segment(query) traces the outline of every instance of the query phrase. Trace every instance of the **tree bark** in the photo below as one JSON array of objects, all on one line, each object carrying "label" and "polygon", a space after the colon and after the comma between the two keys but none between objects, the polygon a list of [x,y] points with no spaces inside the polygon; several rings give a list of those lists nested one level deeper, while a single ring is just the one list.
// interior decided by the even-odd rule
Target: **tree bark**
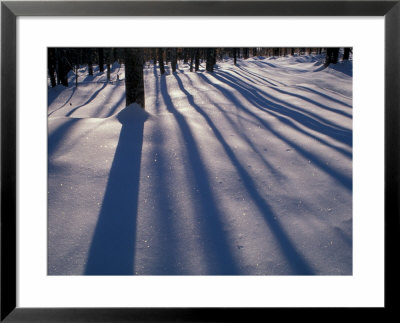
[{"label": "tree bark", "polygon": [[209,72],[213,72],[213,69],[215,61],[215,49],[212,48],[208,48],[206,54],[207,55],[206,60],[206,70]]},{"label": "tree bark", "polygon": [[88,51],[88,71],[89,75],[93,76],[93,68],[92,55],[92,51],[90,48]]},{"label": "tree bark", "polygon": [[163,50],[164,49],[160,48],[158,50],[158,59],[160,71],[161,75],[165,73],[165,71],[163,59]]},{"label": "tree bark", "polygon": [[200,59],[199,54],[200,56],[199,50],[197,47],[195,50],[195,70],[196,72],[199,71]]},{"label": "tree bark", "polygon": [[68,87],[68,69],[66,59],[65,51],[66,50],[62,49],[58,51],[58,62],[57,67],[58,65],[57,75],[60,83],[65,86]]},{"label": "tree bark", "polygon": [[111,77],[111,65],[109,61],[107,64],[107,80],[110,81]]},{"label": "tree bark", "polygon": [[325,66],[327,66],[330,64],[335,64],[338,62],[339,48],[327,48],[326,57]]},{"label": "tree bark", "polygon": [[190,53],[190,72],[193,72],[193,68],[194,58],[195,54],[194,56],[194,49],[192,48],[191,47],[189,51]]},{"label": "tree bark", "polygon": [[145,106],[145,100],[144,85],[143,72],[144,54],[142,48],[130,48],[125,50],[125,74],[126,96],[126,106],[135,103],[139,104],[144,110]]},{"label": "tree bark", "polygon": [[350,52],[350,48],[344,48],[344,51],[343,60],[349,60]]},{"label": "tree bark", "polygon": [[55,60],[55,49],[53,48],[48,48],[48,70],[50,78],[51,86],[51,87],[55,87],[56,86],[55,69],[56,65]]},{"label": "tree bark", "polygon": [[171,49],[171,62],[172,72],[174,73],[176,72],[177,64],[177,52],[176,48],[172,48],[174,49]]},{"label": "tree bark", "polygon": [[99,62],[99,70],[101,73],[104,72],[104,52],[103,48],[99,48],[98,50]]}]

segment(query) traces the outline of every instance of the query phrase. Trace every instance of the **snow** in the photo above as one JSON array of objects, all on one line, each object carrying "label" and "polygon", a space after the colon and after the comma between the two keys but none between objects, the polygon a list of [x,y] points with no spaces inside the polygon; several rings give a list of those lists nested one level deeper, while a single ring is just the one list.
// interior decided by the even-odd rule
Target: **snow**
[{"label": "snow", "polygon": [[285,57],[256,57],[238,61],[237,67],[228,59],[218,63],[213,74],[205,72],[204,65],[198,73],[190,73],[188,65],[179,61],[177,72],[173,74],[167,66],[165,76],[153,65],[145,65],[145,111],[136,104],[125,107],[124,66],[112,65],[111,82],[95,67],[93,76],[89,76],[85,66],[80,67],[77,89],[74,74],[70,73],[70,87],[49,88],[48,125],[48,275],[352,275],[352,60],[324,68],[322,56],[289,56]]}]

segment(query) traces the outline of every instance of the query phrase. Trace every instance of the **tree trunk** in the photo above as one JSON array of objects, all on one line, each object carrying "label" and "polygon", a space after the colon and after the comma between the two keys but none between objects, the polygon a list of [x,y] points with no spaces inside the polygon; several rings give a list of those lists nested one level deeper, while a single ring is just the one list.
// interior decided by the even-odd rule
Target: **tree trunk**
[{"label": "tree trunk", "polygon": [[235,48],[234,47],[233,52],[234,64],[236,67],[237,63],[237,49]]},{"label": "tree trunk", "polygon": [[55,61],[55,49],[53,48],[48,48],[48,70],[50,78],[51,86],[51,87],[55,87],[56,86],[55,71],[56,64]]},{"label": "tree trunk", "polygon": [[145,104],[143,71],[144,53],[142,48],[131,48],[129,49],[125,49],[125,75],[126,97],[126,106],[135,103],[139,104],[144,110]]},{"label": "tree trunk", "polygon": [[110,81],[111,77],[111,65],[109,61],[107,64],[107,80]]},{"label": "tree trunk", "polygon": [[79,64],[77,64],[75,70],[75,77],[76,89],[78,86],[78,76]]},{"label": "tree trunk", "polygon": [[160,71],[161,75],[165,73],[165,71],[163,59],[163,50],[164,49],[160,48],[158,50],[158,59]]},{"label": "tree trunk", "polygon": [[99,66],[99,70],[101,73],[104,72],[104,52],[103,48],[99,48],[98,50]]},{"label": "tree trunk", "polygon": [[200,56],[199,50],[197,47],[195,50],[195,70],[196,72],[199,71],[200,59],[199,54]]},{"label": "tree trunk", "polygon": [[68,69],[66,65],[67,65],[65,54],[65,50],[61,49],[62,50],[58,51],[58,65],[57,63],[58,68],[57,75],[60,83],[65,86],[68,87]]},{"label": "tree trunk", "polygon": [[244,59],[248,59],[249,57],[249,48],[243,48],[243,57]]},{"label": "tree trunk", "polygon": [[332,64],[336,64],[338,62],[339,48],[327,48],[326,57],[325,66],[327,66],[332,63]]},{"label": "tree trunk", "polygon": [[207,51],[206,56],[207,54],[206,61],[206,70],[209,72],[213,72],[213,68],[215,63],[215,49],[211,48],[208,48]]},{"label": "tree trunk", "polygon": [[90,48],[88,51],[88,71],[89,75],[93,76],[93,67],[92,56],[92,52]]},{"label": "tree trunk", "polygon": [[188,54],[190,53],[190,49],[184,48],[183,49],[183,56],[184,64],[187,64],[188,62],[188,56],[189,56]]},{"label": "tree trunk", "polygon": [[171,64],[172,72],[174,73],[176,72],[177,64],[177,52],[176,48],[172,48],[174,49],[171,49]]},{"label": "tree trunk", "polygon": [[113,48],[113,62],[118,61],[119,57],[118,53],[118,49],[117,48]]},{"label": "tree trunk", "polygon": [[157,51],[154,47],[152,50],[152,56],[153,64],[155,67],[157,60]]},{"label": "tree trunk", "polygon": [[190,54],[190,72],[193,72],[194,54],[194,49],[192,48],[189,50]]},{"label": "tree trunk", "polygon": [[350,48],[344,48],[344,51],[343,60],[349,60],[350,52]]}]

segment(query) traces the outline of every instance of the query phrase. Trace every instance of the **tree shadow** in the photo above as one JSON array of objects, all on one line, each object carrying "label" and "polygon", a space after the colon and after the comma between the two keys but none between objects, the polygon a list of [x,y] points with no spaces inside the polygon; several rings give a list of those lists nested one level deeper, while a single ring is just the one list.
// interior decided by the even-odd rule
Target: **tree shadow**
[{"label": "tree shadow", "polygon": [[[232,129],[236,129],[237,136],[240,136],[241,139],[245,141],[257,156],[261,159],[263,163],[271,172],[274,177],[278,179],[283,179],[287,177],[277,169],[272,166],[272,165],[259,150],[245,133],[240,133],[237,129],[238,126],[242,126],[242,121],[243,117],[236,115],[238,121],[236,124],[231,117],[227,115],[229,114],[217,103],[213,102],[213,106],[215,106],[222,114],[225,119],[232,127]],[[180,88],[186,95],[189,101],[194,103],[194,99],[192,95],[185,89],[181,80],[182,79],[177,79],[178,84]],[[193,88],[193,83],[189,77],[186,74],[185,76]],[[246,121],[258,126],[258,124],[253,122],[252,120],[246,119]],[[206,94],[206,96],[210,102],[212,98]],[[263,151],[268,151],[265,147]]]},{"label": "tree shadow", "polygon": [[108,83],[104,83],[102,87],[95,91],[88,100],[84,103],[80,105],[69,111],[66,115],[67,116],[71,116],[75,111],[84,106],[88,104],[93,101],[102,90],[106,87]]},{"label": "tree shadow", "polygon": [[48,157],[50,158],[57,150],[60,144],[68,134],[68,133],[80,120],[81,119],[72,118],[67,120],[50,134],[48,136]]},{"label": "tree shadow", "polygon": [[210,185],[208,173],[203,163],[197,144],[196,140],[189,125],[182,114],[176,109],[168,92],[165,76],[161,76],[160,81],[160,90],[165,103],[169,112],[173,114],[179,126],[181,137],[185,142],[190,168],[186,170],[188,174],[188,179],[196,189],[196,199],[192,201],[195,206],[196,222],[200,223],[201,231],[201,245],[204,249],[204,253],[207,259],[208,275],[235,275],[239,274],[239,269],[232,254],[232,246],[229,246],[226,235],[224,232],[222,223],[220,219],[221,212],[216,203],[213,192]]},{"label": "tree shadow", "polygon": [[142,108],[136,106],[130,106],[118,113],[118,119],[122,124],[120,135],[102,204],[89,252],[84,275],[132,275],[134,271],[134,264],[136,237],[136,224],[138,208],[138,202],[141,160],[144,124],[147,118],[146,111],[135,111]]},{"label": "tree shadow", "polygon": [[[228,78],[212,75],[217,79],[226,84],[238,90],[239,93],[249,102],[257,108],[275,117],[283,123],[291,127],[301,133],[339,152],[348,158],[352,158],[352,152],[334,144],[312,133],[307,131],[296,124],[296,121],[309,128],[309,129],[330,137],[351,147],[352,145],[352,132],[344,128],[340,131],[314,119],[311,115],[307,116],[300,112],[290,109],[271,101],[257,93],[257,88],[253,92],[248,88],[236,83]],[[224,88],[214,84],[202,75],[204,80],[223,91],[224,91]],[[228,91],[228,96],[232,97],[232,94]]]},{"label": "tree shadow", "polygon": [[[249,109],[229,91],[222,86],[213,82],[202,74],[199,76],[204,79],[204,81],[210,84],[218,90],[229,100],[234,103],[236,107],[254,118],[278,138],[290,146],[294,149],[307,160],[311,162],[324,172],[329,175],[337,182],[345,188],[351,191],[352,189],[352,179],[327,164],[314,154],[293,141],[289,139],[269,125],[267,121]],[[235,83],[229,81],[214,74],[211,76],[228,85],[236,90],[253,105],[263,111],[270,112],[264,108],[266,107],[270,108],[274,103],[270,102],[264,98],[262,101],[260,97],[257,101],[251,99],[255,97],[253,96],[252,92],[243,89]]]},{"label": "tree shadow", "polygon": [[[280,85],[285,86],[287,85],[283,83],[278,81],[271,78],[268,78],[271,80],[268,80],[266,76],[261,76],[260,74],[253,72],[252,72],[245,68],[241,66],[238,66],[239,69],[255,78],[259,79],[260,81],[265,82],[272,86],[278,86],[278,82],[279,84]],[[239,74],[238,72],[235,73]],[[273,82],[269,81],[272,80]],[[272,83],[275,82],[277,83]]]},{"label": "tree shadow", "polygon": [[179,77],[175,75],[179,88],[185,93],[190,104],[205,120],[221,144],[227,156],[228,156],[240,177],[244,186],[252,198],[254,203],[263,217],[263,218],[273,234],[282,252],[285,256],[292,270],[293,274],[300,275],[310,275],[314,274],[314,271],[297,249],[277,219],[276,221],[275,216],[271,208],[259,192],[252,177],[242,165],[226,141],[216,125],[212,121],[210,117],[195,103],[193,97],[184,87]]},{"label": "tree shadow", "polygon": [[[70,101],[74,94],[76,90],[76,88],[75,86],[72,90],[70,95],[69,98],[66,99],[65,103],[48,114],[48,116],[50,116],[55,112],[61,109],[62,108]],[[52,103],[58,96],[61,92],[57,95],[50,96],[52,97],[48,99],[48,108]],[[50,97],[49,94],[48,97]],[[63,85],[58,85],[61,86]]]},{"label": "tree shadow", "polygon": [[[215,78],[237,90],[248,100],[255,102],[258,109],[271,113],[272,111],[290,118],[299,122],[303,125],[311,130],[321,133],[347,145],[352,146],[352,131],[334,123],[312,112],[292,104],[263,91],[257,88],[245,83],[237,77],[231,76],[224,72],[219,72],[220,75],[212,74]],[[270,88],[277,91],[277,88]],[[324,107],[317,103],[316,103],[320,107]],[[285,91],[279,90],[280,93]]]},{"label": "tree shadow", "polygon": [[[341,110],[330,107],[311,99],[299,94],[289,92],[284,90],[280,88],[270,88],[273,90],[277,92],[279,92],[283,94],[296,97],[302,100],[310,103],[321,108],[326,110],[343,116],[351,119],[352,115],[349,113],[345,112]],[[340,103],[344,105],[343,101]]]},{"label": "tree shadow", "polygon": [[350,105],[333,97],[316,90],[305,86],[296,86],[296,88],[298,88],[302,90],[307,91],[320,96],[324,98],[334,102],[345,106],[349,108],[352,108],[352,105]]}]

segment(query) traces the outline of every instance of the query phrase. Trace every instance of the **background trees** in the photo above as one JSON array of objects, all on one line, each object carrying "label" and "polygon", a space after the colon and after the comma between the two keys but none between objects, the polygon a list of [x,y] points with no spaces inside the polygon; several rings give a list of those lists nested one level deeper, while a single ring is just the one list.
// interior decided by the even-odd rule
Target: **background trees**
[{"label": "background trees", "polygon": [[[152,62],[156,68],[157,62],[161,75],[166,74],[165,63],[171,62],[171,72],[176,73],[179,60],[183,61],[183,64],[190,64],[190,72],[199,72],[203,68],[210,73],[214,73],[214,67],[220,60],[232,59],[234,65],[238,64],[239,59],[244,60],[248,58],[260,56],[267,57],[271,56],[320,55],[323,60],[325,54],[325,66],[337,63],[341,60],[349,60],[352,53],[352,48],[256,48],[132,48],[48,48],[47,57],[49,80],[50,87],[54,87],[59,84],[68,87],[68,74],[71,70],[75,76],[75,83],[78,87],[78,79],[81,66],[87,66],[87,74],[104,73],[104,65],[107,70],[107,81],[111,81],[111,70],[113,63],[117,61],[121,64],[125,64],[126,105],[136,103],[145,108],[143,71],[143,67],[146,62]],[[94,70],[92,62],[98,62],[98,70]],[[86,80],[90,82],[90,78]]]}]

